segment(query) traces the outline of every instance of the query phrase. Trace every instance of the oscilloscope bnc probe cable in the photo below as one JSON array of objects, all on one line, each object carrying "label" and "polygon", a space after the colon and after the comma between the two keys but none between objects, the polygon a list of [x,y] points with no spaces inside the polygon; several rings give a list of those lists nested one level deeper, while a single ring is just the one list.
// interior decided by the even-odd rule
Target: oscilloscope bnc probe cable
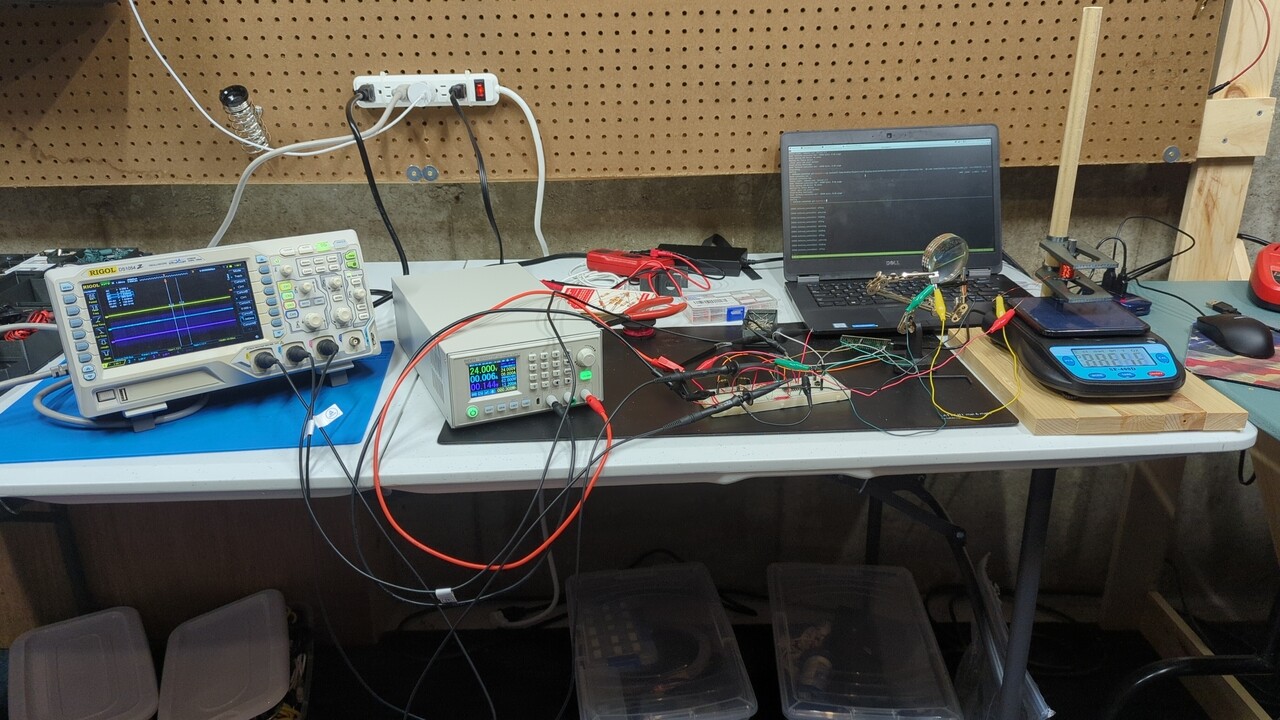
[{"label": "oscilloscope bnc probe cable", "polygon": [[[358,574],[370,580],[394,598],[406,603],[423,606],[435,606],[448,603],[443,600],[440,591],[428,587],[415,568],[401,552],[379,520],[379,516],[370,505],[360,490],[356,477],[349,471],[324,427],[311,422],[314,416],[314,401],[309,403],[303,399],[290,377],[285,376],[300,401],[309,412],[300,431],[299,446],[299,475],[303,499],[314,526],[325,542],[342,561]],[[312,431],[319,431],[351,486],[352,504],[358,498],[395,552],[424,587],[420,589],[399,585],[376,576],[364,558],[354,524],[353,533],[363,568],[358,567],[336,546],[316,515],[311,504],[310,468],[311,464]],[[418,600],[405,597],[397,593],[417,593],[426,595],[430,600]],[[528,580],[527,575],[502,591],[506,592]],[[365,454],[363,449],[356,466],[358,470],[362,465]],[[320,374],[320,385],[328,372],[327,364]],[[454,603],[470,602],[453,599]],[[470,581],[454,587],[459,589]]]},{"label": "oscilloscope bnc probe cable", "polygon": [[[352,568],[360,572],[333,543],[324,530],[310,503],[309,471],[312,430],[318,428],[351,484],[353,495],[358,495],[358,485],[347,470],[324,426],[312,426],[315,405],[333,359],[330,354],[317,380],[314,358],[311,358],[312,382],[309,400],[305,399],[289,375],[285,375],[286,380],[306,412],[298,444],[300,481],[303,485],[303,497],[312,521],[312,526],[324,539],[331,549]],[[402,708],[388,701],[376,692],[359,672],[341,644],[329,618],[327,606],[320,591],[318,583],[312,583],[320,607],[322,620],[329,635],[343,662],[357,682],[377,704],[414,720],[426,720],[410,712],[411,700]],[[456,633],[456,626],[465,616],[470,607],[455,622],[439,603],[431,603],[432,607],[438,610],[449,631],[421,675],[419,682],[430,670],[443,647],[453,641],[479,684],[494,718],[497,714],[488,688],[462,640]],[[425,603],[409,600],[391,593],[385,586],[392,584],[374,577],[361,547],[355,521],[353,496],[352,506],[353,539],[365,570],[362,574],[378,583],[379,587],[401,601],[418,605]],[[428,592],[433,592],[377,520],[377,516],[361,494],[360,499],[393,550]],[[306,461],[303,460],[304,441]]]}]

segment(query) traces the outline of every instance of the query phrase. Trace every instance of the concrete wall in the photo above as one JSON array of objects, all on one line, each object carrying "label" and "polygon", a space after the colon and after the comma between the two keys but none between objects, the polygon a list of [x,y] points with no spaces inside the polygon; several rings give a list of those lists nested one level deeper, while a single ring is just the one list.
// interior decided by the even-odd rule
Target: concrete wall
[{"label": "concrete wall", "polygon": [[[849,488],[822,478],[756,480],[729,487],[606,488],[593,497],[582,542],[584,568],[622,566],[646,550],[660,546],[706,563],[727,587],[762,590],[764,564],[777,560],[859,561],[865,528],[865,503]],[[555,182],[548,187],[544,227],[553,252],[598,247],[645,248],[661,242],[697,242],[714,231],[758,253],[780,249],[779,181],[777,175],[630,180]],[[202,246],[220,222],[231,194],[225,185],[0,189],[0,252],[27,252],[55,246],[137,246],[155,252]],[[1196,610],[1209,615],[1261,617],[1276,583],[1275,564],[1256,489],[1236,483],[1234,455],[1194,458],[1183,494],[1178,537],[1173,554]],[[1044,585],[1049,592],[1100,594],[1127,467],[1063,471],[1057,492]],[[370,258],[389,261],[395,257],[364,185],[276,185],[256,183],[250,187],[227,242],[352,227],[359,232]],[[382,190],[390,213],[414,260],[497,256],[475,185],[387,184]],[[1178,220],[1188,171],[1184,165],[1087,167],[1080,170],[1071,235],[1094,243],[1115,232],[1127,215],[1149,215],[1172,223]],[[1026,487],[1025,473],[972,473],[934,476],[929,485],[969,533],[975,557],[991,552],[997,581],[1011,587]],[[1013,258],[1028,268],[1040,263],[1036,244],[1046,231],[1055,178],[1053,168],[1014,168],[1003,172],[1006,243]],[[888,513],[883,560],[912,568],[922,589],[955,580],[942,541]],[[509,258],[537,255],[532,231],[533,185],[515,182],[494,187],[494,199]],[[1265,238],[1280,239],[1280,221],[1274,211],[1280,180],[1280,163],[1266,157],[1258,161],[1242,229]],[[449,505],[469,508],[477,548],[488,545],[517,500],[503,493]],[[1123,226],[1134,266],[1169,253],[1174,232],[1136,219]],[[409,500],[428,518],[432,512],[429,499]]]}]

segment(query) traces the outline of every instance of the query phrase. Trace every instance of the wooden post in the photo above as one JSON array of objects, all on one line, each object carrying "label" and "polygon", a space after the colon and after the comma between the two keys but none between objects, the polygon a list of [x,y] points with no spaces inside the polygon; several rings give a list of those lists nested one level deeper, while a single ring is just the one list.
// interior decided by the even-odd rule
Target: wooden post
[{"label": "wooden post", "polygon": [[[1193,165],[1187,187],[1179,226],[1196,239],[1196,247],[1172,260],[1169,277],[1173,280],[1246,279],[1250,270],[1245,248],[1237,238],[1255,156],[1265,154],[1265,144],[1255,144],[1243,144],[1238,157],[1203,157]],[[1255,0],[1232,2],[1222,38],[1220,58],[1213,79],[1215,84],[1228,81],[1252,62],[1266,42],[1266,52],[1254,67],[1206,103],[1201,148],[1209,144],[1237,146],[1228,133],[1246,132],[1265,137],[1271,126],[1273,105],[1255,107],[1244,113],[1219,111],[1244,98],[1267,98],[1270,94],[1280,52],[1280,18],[1272,18],[1269,44],[1266,33],[1267,23],[1262,6]],[[1180,234],[1175,241],[1175,250],[1183,250],[1189,242]],[[1217,117],[1235,118],[1225,130]],[[1250,119],[1256,127],[1241,126],[1241,122]]]},{"label": "wooden post", "polygon": [[1048,235],[1050,240],[1065,241],[1067,237],[1080,154],[1093,79],[1103,9],[1097,5],[1083,8],[1077,49],[1059,162],[1059,167]]}]

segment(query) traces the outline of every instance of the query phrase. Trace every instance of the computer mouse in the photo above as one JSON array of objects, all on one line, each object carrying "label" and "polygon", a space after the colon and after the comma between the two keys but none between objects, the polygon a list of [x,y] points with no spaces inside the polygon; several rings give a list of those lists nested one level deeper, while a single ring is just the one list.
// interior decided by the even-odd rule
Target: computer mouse
[{"label": "computer mouse", "polygon": [[1238,355],[1261,359],[1274,357],[1275,349],[1272,332],[1267,326],[1257,319],[1237,314],[1224,313],[1201,316],[1194,322],[1194,328],[1221,347]]}]

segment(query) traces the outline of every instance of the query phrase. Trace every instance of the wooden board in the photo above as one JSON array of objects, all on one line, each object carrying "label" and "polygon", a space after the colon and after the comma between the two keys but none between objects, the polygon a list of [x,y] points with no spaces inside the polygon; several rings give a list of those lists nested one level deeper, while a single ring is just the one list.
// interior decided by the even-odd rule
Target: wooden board
[{"label": "wooden board", "polygon": [[[1195,430],[1234,430],[1243,427],[1247,417],[1246,411],[1190,373],[1183,388],[1168,399],[1159,402],[1143,401],[1118,402],[1072,401],[1040,385],[1023,369],[1019,373],[1021,377],[1020,390],[1010,408],[1023,424],[1035,435],[1140,433]],[[999,400],[1006,402],[1015,395],[1013,365],[1007,351],[982,338],[968,346],[960,356],[962,360]]]}]

